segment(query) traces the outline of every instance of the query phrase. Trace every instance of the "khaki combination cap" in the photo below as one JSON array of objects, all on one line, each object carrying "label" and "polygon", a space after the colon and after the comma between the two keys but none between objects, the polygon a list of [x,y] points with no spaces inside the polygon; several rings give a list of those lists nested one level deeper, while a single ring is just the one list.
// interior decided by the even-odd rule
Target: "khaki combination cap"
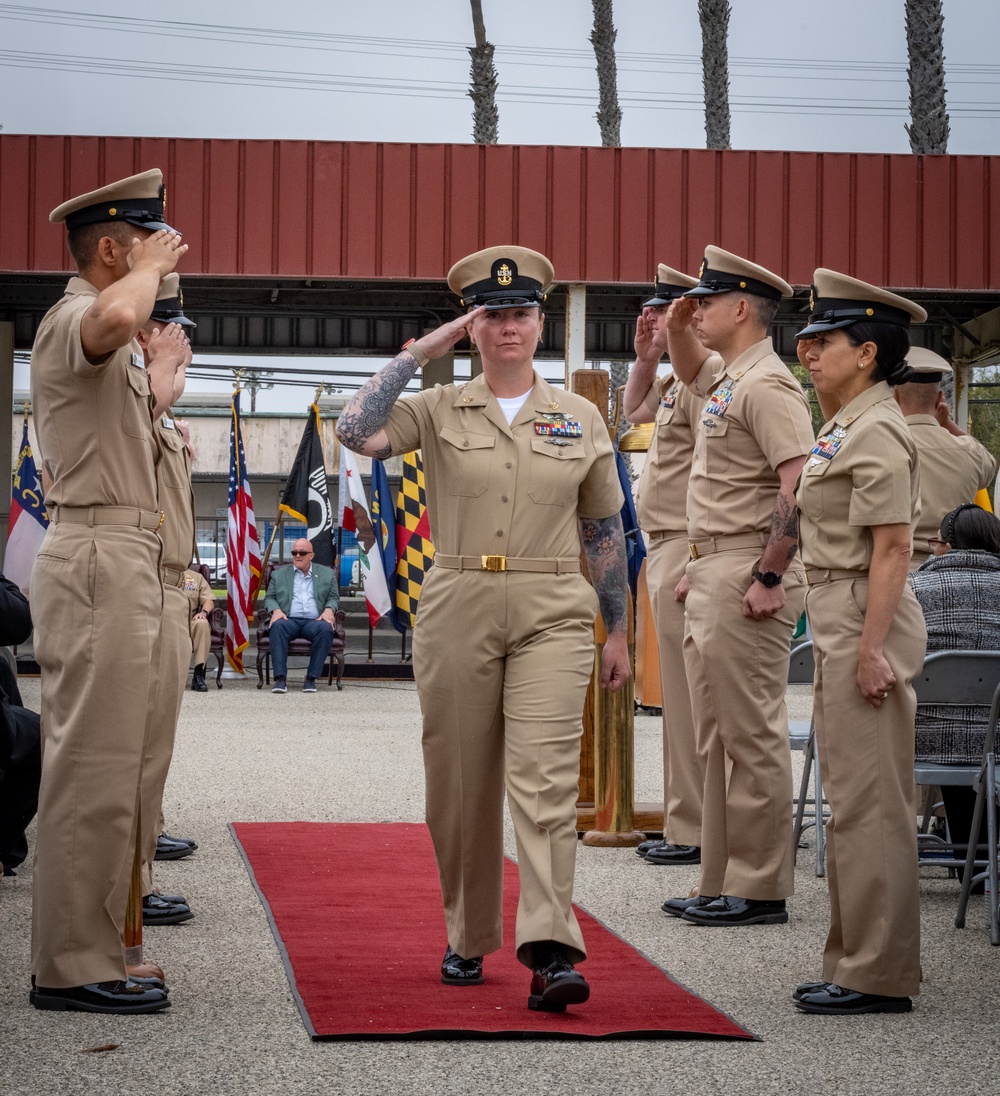
[{"label": "khaki combination cap", "polygon": [[953,369],[950,363],[940,355],[924,347],[911,347],[906,356],[906,363],[915,374],[910,378],[910,383],[939,383],[944,377],[953,375]]},{"label": "khaki combination cap", "polygon": [[50,213],[49,220],[54,223],[65,223],[69,231],[89,225],[117,221],[122,221],[153,232],[160,230],[175,231],[164,221],[165,203],[165,190],[160,169],[155,168],[118,181],[64,202]]},{"label": "khaki combination cap", "polygon": [[151,315],[151,319],[163,323],[174,323],[184,326],[194,328],[198,325],[183,313],[183,294],[180,287],[180,279],[178,274],[170,273],[162,279],[158,293]]},{"label": "khaki combination cap", "polygon": [[641,307],[661,306],[671,302],[684,294],[686,290],[693,288],[698,285],[698,279],[678,271],[663,264],[659,264],[653,286],[653,296],[648,300],[644,301]]},{"label": "khaki combination cap", "polygon": [[510,245],[502,245],[481,250],[456,262],[448,273],[448,286],[462,298],[462,304],[469,307],[483,305],[492,310],[513,307],[537,307],[544,300],[554,280],[554,270],[551,263],[544,255],[527,248]]},{"label": "khaki combination cap", "polygon": [[913,322],[922,323],[927,319],[927,313],[922,307],[898,295],[857,279],[826,268],[817,268],[814,272],[813,286],[810,301],[811,316],[809,325],[797,333],[796,338],[809,338],[822,332],[842,328],[861,321],[881,322],[907,327]]},{"label": "khaki combination cap", "polygon": [[682,295],[697,298],[731,292],[744,292],[774,300],[793,296],[793,289],[786,281],[765,268],[715,246],[706,247],[697,285]]}]

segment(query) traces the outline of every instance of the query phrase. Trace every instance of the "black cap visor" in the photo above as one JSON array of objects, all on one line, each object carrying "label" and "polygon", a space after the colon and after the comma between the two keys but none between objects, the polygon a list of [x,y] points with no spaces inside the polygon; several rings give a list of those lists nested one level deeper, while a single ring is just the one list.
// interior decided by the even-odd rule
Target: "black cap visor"
[{"label": "black cap visor", "polygon": [[903,310],[878,302],[863,301],[840,299],[817,299],[814,304],[814,308],[809,324],[803,329],[796,333],[796,339],[809,338],[821,333],[846,327],[859,322],[871,322],[886,323],[903,327],[910,327],[911,315]]}]

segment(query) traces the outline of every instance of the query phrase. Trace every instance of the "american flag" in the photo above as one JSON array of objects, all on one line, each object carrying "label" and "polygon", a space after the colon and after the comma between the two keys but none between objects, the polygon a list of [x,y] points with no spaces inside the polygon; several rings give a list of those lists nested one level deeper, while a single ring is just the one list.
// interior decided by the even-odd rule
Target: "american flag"
[{"label": "american flag", "polygon": [[227,540],[226,545],[227,571],[227,607],[226,652],[229,663],[239,674],[244,672],[242,652],[249,646],[250,619],[261,574],[261,557],[249,482],[246,469],[240,422],[239,388],[233,394],[232,408]]}]

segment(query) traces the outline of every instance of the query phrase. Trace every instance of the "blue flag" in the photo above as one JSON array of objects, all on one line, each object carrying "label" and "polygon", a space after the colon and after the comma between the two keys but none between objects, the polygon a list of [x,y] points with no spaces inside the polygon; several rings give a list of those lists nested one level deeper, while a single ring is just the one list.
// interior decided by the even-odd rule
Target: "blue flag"
[{"label": "blue flag", "polygon": [[398,632],[405,633],[406,627],[396,606],[396,584],[397,562],[395,511],[384,463],[373,458],[371,480],[371,516],[375,534],[375,542],[381,557],[391,608],[387,615],[390,622]]},{"label": "blue flag", "polygon": [[616,446],[616,464],[620,483],[625,499],[621,512],[625,541],[628,570],[628,580],[634,604],[637,596],[637,582],[642,563],[646,556],[645,544],[641,535],[627,468],[624,458]]}]

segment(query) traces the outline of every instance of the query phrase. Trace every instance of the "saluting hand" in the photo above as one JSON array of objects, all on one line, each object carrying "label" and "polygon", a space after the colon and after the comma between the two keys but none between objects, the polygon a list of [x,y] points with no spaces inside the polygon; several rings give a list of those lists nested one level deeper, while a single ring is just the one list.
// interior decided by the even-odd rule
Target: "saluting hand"
[{"label": "saluting hand", "polygon": [[634,347],[637,361],[655,364],[658,363],[663,351],[655,342],[656,326],[653,320],[652,308],[644,308],[636,320],[636,331],[634,339]]},{"label": "saluting hand", "polygon": [[664,326],[667,332],[682,333],[690,327],[693,317],[699,306],[699,301],[694,298],[680,297],[672,301],[667,311]]},{"label": "saluting hand", "polygon": [[431,360],[441,357],[455,346],[462,338],[467,336],[473,320],[485,311],[485,306],[479,306],[471,311],[423,335],[406,349],[413,352],[414,357],[419,359],[421,355]]},{"label": "saluting hand", "polygon": [[146,239],[133,238],[132,247],[127,257],[128,264],[131,270],[141,266],[151,266],[156,270],[161,279],[174,270],[179,260],[188,250],[188,245],[182,243],[180,234],[173,230],[159,230]]}]

